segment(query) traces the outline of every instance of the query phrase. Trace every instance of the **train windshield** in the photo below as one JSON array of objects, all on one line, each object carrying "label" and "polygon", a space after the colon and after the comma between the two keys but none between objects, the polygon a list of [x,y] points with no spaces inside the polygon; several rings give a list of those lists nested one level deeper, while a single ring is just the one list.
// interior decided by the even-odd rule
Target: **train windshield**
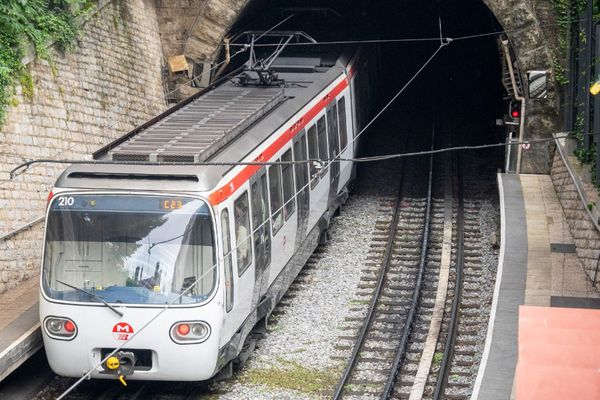
[{"label": "train windshield", "polygon": [[51,204],[47,224],[45,251],[43,262],[43,287],[46,294],[53,299],[83,302],[102,302],[132,304],[190,304],[202,302],[208,298],[215,286],[216,279],[214,242],[211,219],[208,206],[203,200],[183,197],[172,197],[117,195],[65,195],[56,197]]}]

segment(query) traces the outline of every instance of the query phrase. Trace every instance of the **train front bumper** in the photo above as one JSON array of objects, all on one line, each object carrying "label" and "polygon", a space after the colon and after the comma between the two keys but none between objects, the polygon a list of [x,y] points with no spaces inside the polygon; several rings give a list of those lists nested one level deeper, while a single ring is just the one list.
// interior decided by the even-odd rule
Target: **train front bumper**
[{"label": "train front bumper", "polygon": [[[208,313],[204,308],[202,318],[195,318],[192,314],[199,314],[199,309],[172,309],[162,315],[145,328],[141,329],[156,313],[156,309],[143,309],[127,310],[121,319],[107,308],[97,307],[77,307],[62,305],[57,308],[57,304],[52,305],[53,314],[44,313],[45,306],[42,301],[39,308],[43,324],[48,315],[60,315],[71,319],[77,326],[77,335],[69,340],[59,340],[49,336],[47,330],[42,326],[44,344],[49,364],[55,373],[62,376],[78,378],[92,371],[89,378],[98,379],[117,379],[116,369],[111,371],[102,361],[113,350],[123,345],[123,351],[134,353],[137,362],[132,373],[125,378],[129,380],[198,381],[207,380],[216,375],[221,321],[220,312]],[[177,321],[201,320],[207,323],[211,329],[209,336],[201,343],[182,344],[174,342],[169,332]],[[133,333],[137,333],[129,342],[125,343]],[[126,332],[125,324],[131,328],[131,332]]]}]

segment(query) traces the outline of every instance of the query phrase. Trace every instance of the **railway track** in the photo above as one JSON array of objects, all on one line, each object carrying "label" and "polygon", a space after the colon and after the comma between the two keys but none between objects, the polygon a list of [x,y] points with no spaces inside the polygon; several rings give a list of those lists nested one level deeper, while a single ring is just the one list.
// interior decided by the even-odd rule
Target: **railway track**
[{"label": "railway track", "polygon": [[445,327],[445,342],[438,343],[440,350],[444,352],[444,357],[438,369],[435,373],[435,390],[432,396],[433,400],[461,400],[470,398],[479,363],[482,344],[480,335],[487,330],[488,314],[482,311],[485,305],[485,299],[489,296],[490,284],[485,266],[481,222],[482,195],[481,190],[481,178],[458,171],[458,209],[456,234],[457,238],[457,245],[452,295],[448,301],[449,306]]},{"label": "railway track", "polygon": [[430,159],[427,197],[407,197],[404,190],[417,182],[406,181],[404,163],[396,197],[383,198],[375,226],[376,232],[373,238],[357,300],[358,303],[370,302],[366,314],[362,316],[361,307],[357,307],[357,315],[348,317],[350,331],[353,324],[361,326],[357,336],[349,336],[340,338],[353,344],[351,357],[332,398],[376,398],[393,389],[396,376],[406,357],[411,356],[418,347],[410,339],[413,325],[420,326],[423,318],[419,313],[422,284],[427,291],[431,282],[425,271],[427,253],[429,245],[430,223],[432,212],[432,159]]},{"label": "railway track", "polygon": [[397,190],[398,196],[385,198],[381,202],[370,251],[356,299],[357,306],[344,328],[349,333],[342,337],[340,348],[352,349],[350,359],[332,398],[415,399],[465,399],[470,396],[478,366],[489,315],[485,307],[493,281],[485,265],[482,237],[482,219],[481,208],[485,198],[476,166],[468,166],[475,172],[464,177],[460,168],[447,158],[436,167],[440,172],[436,186],[445,187],[443,195],[431,198],[433,160],[429,172],[428,197],[420,198],[402,196],[402,187],[407,185],[404,177]]}]

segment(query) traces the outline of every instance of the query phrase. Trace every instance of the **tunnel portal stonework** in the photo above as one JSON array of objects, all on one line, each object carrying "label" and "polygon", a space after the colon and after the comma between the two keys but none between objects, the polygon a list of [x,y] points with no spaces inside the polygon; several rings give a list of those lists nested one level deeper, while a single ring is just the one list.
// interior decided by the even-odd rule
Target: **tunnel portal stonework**
[{"label": "tunnel portal stonework", "polygon": [[[48,158],[80,159],[137,125],[166,109],[164,73],[167,57],[182,54],[194,61],[215,62],[222,40],[250,0],[98,0],[102,7],[83,27],[81,36],[74,50],[66,55],[52,51],[52,61],[37,61],[29,63],[28,68],[35,83],[34,95],[28,99],[18,87],[16,99],[19,104],[9,110],[7,121],[0,128],[0,161],[3,166],[0,177],[0,293],[31,277],[37,276],[40,262],[44,213],[47,194],[63,166],[54,164],[38,165],[11,181],[7,172],[25,159]],[[508,34],[522,71],[544,69],[551,73],[547,100],[527,100],[528,111],[527,138],[549,137],[556,128],[558,119],[558,99],[553,77],[552,64],[553,50],[558,48],[553,10],[546,0],[483,0]],[[551,156],[547,146],[534,146],[523,155],[524,165],[523,172],[548,173]]]},{"label": "tunnel portal stonework", "polygon": [[[525,140],[532,140],[552,137],[552,133],[556,133],[559,125],[559,100],[553,60],[560,60],[564,55],[558,53],[559,45],[557,21],[552,2],[545,0],[483,0],[506,32],[517,59],[518,66],[522,74],[525,94],[527,91],[526,72],[536,70],[548,70],[548,97],[544,99],[526,99],[526,121]],[[553,147],[548,143],[533,144],[528,150],[523,150],[522,173],[549,173],[552,162],[552,153]]]}]

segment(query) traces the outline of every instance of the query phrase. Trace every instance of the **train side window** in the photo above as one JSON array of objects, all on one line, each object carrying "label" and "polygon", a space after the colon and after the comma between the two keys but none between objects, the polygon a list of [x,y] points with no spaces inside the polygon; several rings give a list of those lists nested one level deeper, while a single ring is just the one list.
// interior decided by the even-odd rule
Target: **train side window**
[{"label": "train side window", "polygon": [[258,186],[258,182],[254,182],[251,186],[252,215],[252,226],[255,233],[255,239],[256,237],[256,231],[261,223],[262,209],[262,205]]},{"label": "train side window", "polygon": [[272,228],[274,237],[283,225],[282,209],[283,203],[282,199],[281,170],[279,165],[269,167],[269,188],[271,208]]},{"label": "train side window", "polygon": [[252,257],[252,245],[250,235],[250,221],[249,208],[248,193],[246,190],[234,203],[234,215],[236,242],[236,248],[238,272],[238,276],[241,276],[246,270],[251,263]]},{"label": "train side window", "polygon": [[[318,144],[317,139],[316,126],[314,125],[308,129],[308,150],[309,158],[314,160],[319,159],[318,150]],[[310,166],[310,173],[309,177],[311,181],[311,189],[315,187],[319,180],[316,167],[311,161]]]},{"label": "train side window", "polygon": [[329,144],[329,148],[332,159],[333,158],[338,156],[340,152],[338,134],[338,124],[337,117],[338,119],[337,110],[337,105],[334,100],[332,107],[327,111],[327,116]]},{"label": "train side window", "polygon": [[317,122],[317,130],[319,153],[319,158],[323,163],[323,167],[321,171],[321,176],[325,175],[327,171],[328,167],[327,160],[329,158],[328,151],[325,116],[322,116]]},{"label": "train side window", "polygon": [[[305,190],[305,186],[308,182],[308,163],[299,163],[294,165],[295,172],[296,190],[298,192]],[[294,145],[294,157],[295,161],[304,161],[307,159],[306,152],[306,137],[303,135]]]},{"label": "train side window", "polygon": [[283,193],[285,217],[286,222],[295,211],[294,189],[293,166],[292,161],[293,161],[291,148],[285,152],[281,158],[282,162],[289,162],[289,164],[285,164],[281,165],[282,173]]},{"label": "train side window", "polygon": [[221,224],[223,247],[223,261],[225,277],[225,282],[226,312],[230,312],[233,306],[234,298],[234,287],[231,254],[231,240],[230,236],[229,213],[228,209],[224,209],[221,214]]},{"label": "train side window", "polygon": [[338,102],[339,129],[340,141],[339,140],[341,150],[340,152],[344,151],[348,143],[347,132],[346,118],[345,97],[342,97]]}]

